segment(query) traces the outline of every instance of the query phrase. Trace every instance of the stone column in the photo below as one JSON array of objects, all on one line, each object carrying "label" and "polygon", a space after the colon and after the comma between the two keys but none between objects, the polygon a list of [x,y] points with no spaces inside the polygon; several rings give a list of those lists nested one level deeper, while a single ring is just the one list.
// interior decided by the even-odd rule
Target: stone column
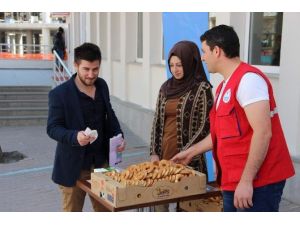
[{"label": "stone column", "polygon": [[43,28],[42,31],[42,44],[41,53],[47,54],[51,52],[51,48],[50,45],[51,47],[50,36],[50,32],[49,28]]},{"label": "stone column", "polygon": [[23,45],[22,38],[22,34],[18,33],[15,34],[16,50],[16,54],[23,54]]},{"label": "stone column", "polygon": [[3,51],[6,52],[8,52],[10,47],[8,44],[11,43],[8,41],[10,41],[8,33],[9,32],[5,32],[5,41],[6,45],[3,47]]},{"label": "stone column", "polygon": [[26,49],[25,53],[32,53],[32,46],[33,40],[32,31],[27,31],[26,34]]},{"label": "stone column", "polygon": [[16,42],[15,39],[15,35],[9,35],[10,43],[10,52],[14,54],[16,54],[16,44],[15,46]]}]

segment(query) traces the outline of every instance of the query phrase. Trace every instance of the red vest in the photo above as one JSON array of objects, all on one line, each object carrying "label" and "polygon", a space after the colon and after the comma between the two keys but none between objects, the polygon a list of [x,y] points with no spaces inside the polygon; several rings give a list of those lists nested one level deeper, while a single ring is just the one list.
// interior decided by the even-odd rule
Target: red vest
[{"label": "red vest", "polygon": [[266,157],[253,182],[254,188],[281,181],[294,175],[294,170],[278,115],[271,85],[267,77],[259,70],[245,63],[241,63],[238,68],[234,71],[223,92],[222,96],[218,96],[222,87],[222,82],[219,86],[216,93],[216,99],[221,97],[217,111],[216,109],[216,100],[214,106],[210,113],[210,127],[213,144],[213,153],[217,168],[217,180],[220,184],[223,190],[229,190],[234,191],[241,177],[248,155],[253,131],[248,121],[245,113],[243,109],[239,104],[236,98],[236,93],[241,79],[245,73],[250,72],[258,74],[266,81],[268,88],[271,116],[272,136]]}]

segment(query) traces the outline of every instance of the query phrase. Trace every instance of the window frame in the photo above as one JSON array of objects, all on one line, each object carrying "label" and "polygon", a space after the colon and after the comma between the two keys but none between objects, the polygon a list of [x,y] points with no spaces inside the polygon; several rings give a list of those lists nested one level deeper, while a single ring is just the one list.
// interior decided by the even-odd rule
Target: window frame
[{"label": "window frame", "polygon": [[[250,43],[250,39],[251,17],[252,12],[247,12],[246,15],[246,22],[245,37],[244,56],[244,62],[245,60],[248,64],[249,62]],[[279,66],[269,65],[259,65],[251,64],[261,70],[263,72],[269,74],[280,74],[280,64]]]}]

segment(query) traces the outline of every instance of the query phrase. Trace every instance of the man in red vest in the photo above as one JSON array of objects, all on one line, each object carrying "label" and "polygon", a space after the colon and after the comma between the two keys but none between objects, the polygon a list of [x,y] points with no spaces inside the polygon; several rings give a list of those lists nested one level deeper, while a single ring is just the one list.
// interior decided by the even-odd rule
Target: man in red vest
[{"label": "man in red vest", "polygon": [[217,169],[217,180],[221,186],[224,202],[224,211],[278,211],[281,198],[286,179],[294,175],[294,169],[280,122],[271,84],[267,77],[260,70],[241,61],[239,57],[239,39],[233,28],[225,25],[220,25],[207,31],[200,37],[202,44],[202,60],[206,63],[209,73],[220,73],[224,79],[217,89],[215,103],[210,113],[210,125],[211,133],[204,139],[188,149],[173,157],[173,161],[187,164],[195,156],[212,149]]}]

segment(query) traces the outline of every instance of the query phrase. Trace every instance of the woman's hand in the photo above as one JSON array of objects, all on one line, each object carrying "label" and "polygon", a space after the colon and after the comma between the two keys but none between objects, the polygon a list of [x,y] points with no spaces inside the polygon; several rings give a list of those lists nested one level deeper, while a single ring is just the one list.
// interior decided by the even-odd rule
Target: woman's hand
[{"label": "woman's hand", "polygon": [[189,148],[188,150],[184,151],[181,152],[175,155],[171,160],[172,161],[176,163],[182,164],[184,165],[188,165],[191,161],[193,157],[193,155],[191,153],[191,149]]}]

